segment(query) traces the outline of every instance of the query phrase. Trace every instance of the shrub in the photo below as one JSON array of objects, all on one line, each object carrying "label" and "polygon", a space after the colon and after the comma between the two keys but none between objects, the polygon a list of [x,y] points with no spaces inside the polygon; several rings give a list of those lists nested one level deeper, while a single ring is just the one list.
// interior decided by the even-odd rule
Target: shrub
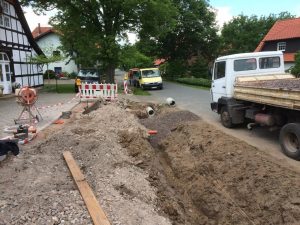
[{"label": "shrub", "polygon": [[198,57],[196,61],[190,66],[189,70],[189,74],[194,77],[199,78],[203,78],[208,79],[209,77],[209,71],[208,64],[204,58],[202,57]]},{"label": "shrub", "polygon": [[170,80],[175,80],[180,77],[187,73],[187,67],[186,62],[185,64],[183,60],[173,60],[175,61],[170,61],[165,63],[164,65],[165,77]]},{"label": "shrub", "polygon": [[75,72],[73,72],[69,74],[70,79],[75,79],[76,78],[78,74]]},{"label": "shrub", "polygon": [[176,81],[180,83],[182,83],[192,85],[206,87],[211,87],[211,80],[202,78],[178,78]]},{"label": "shrub", "polygon": [[291,70],[291,73],[297,77],[300,77],[300,52],[298,52],[295,56],[295,64]]},{"label": "shrub", "polygon": [[43,75],[44,79],[48,79],[48,72],[49,74],[49,78],[51,79],[55,79],[55,72],[52,70],[46,70],[44,74]]}]

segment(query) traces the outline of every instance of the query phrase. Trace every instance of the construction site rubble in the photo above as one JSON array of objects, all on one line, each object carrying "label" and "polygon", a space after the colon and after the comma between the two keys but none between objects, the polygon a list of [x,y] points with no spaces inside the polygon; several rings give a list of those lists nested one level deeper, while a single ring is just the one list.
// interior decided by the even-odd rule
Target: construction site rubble
[{"label": "construction site rubble", "polygon": [[[187,224],[194,225],[223,224],[248,225],[259,224],[297,224],[300,220],[300,178],[297,172],[280,164],[257,149],[242,141],[225,134],[208,124],[193,113],[164,105],[131,102],[126,100],[105,104],[100,104],[87,114],[81,114],[86,110],[84,104],[80,104],[69,113],[70,118],[65,120],[63,124],[52,125],[40,133],[34,141],[22,147],[18,157],[9,156],[0,163],[1,176],[0,181],[0,224],[42,224],[67,224],[86,225],[93,224],[89,214],[61,153],[68,151],[72,154],[111,224],[116,225],[173,225]],[[150,106],[155,112],[150,118],[145,109]]]}]

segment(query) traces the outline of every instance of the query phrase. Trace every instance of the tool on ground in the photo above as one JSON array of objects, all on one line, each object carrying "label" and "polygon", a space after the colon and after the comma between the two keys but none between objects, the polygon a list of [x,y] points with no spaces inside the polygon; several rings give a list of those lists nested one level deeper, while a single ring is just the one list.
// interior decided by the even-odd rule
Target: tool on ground
[{"label": "tool on ground", "polygon": [[157,130],[150,130],[149,129],[148,134],[153,135],[157,134]]},{"label": "tool on ground", "polygon": [[110,225],[110,223],[107,218],[104,211],[103,211],[98,202],[98,201],[95,196],[86,179],[80,170],[80,169],[77,164],[72,155],[70,151],[64,151],[63,154],[65,160],[71,173],[76,184],[78,188],[85,203],[91,217],[93,221],[94,225]]}]

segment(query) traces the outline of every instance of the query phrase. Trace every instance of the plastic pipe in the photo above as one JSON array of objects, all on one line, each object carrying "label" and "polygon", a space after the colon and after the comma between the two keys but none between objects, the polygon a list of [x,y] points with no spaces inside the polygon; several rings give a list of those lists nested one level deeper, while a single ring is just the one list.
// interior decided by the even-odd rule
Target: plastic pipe
[{"label": "plastic pipe", "polygon": [[175,100],[172,98],[170,97],[166,99],[167,104],[171,106],[174,106],[175,104]]},{"label": "plastic pipe", "polygon": [[147,113],[149,116],[153,116],[155,113],[152,107],[148,106],[146,109]]}]

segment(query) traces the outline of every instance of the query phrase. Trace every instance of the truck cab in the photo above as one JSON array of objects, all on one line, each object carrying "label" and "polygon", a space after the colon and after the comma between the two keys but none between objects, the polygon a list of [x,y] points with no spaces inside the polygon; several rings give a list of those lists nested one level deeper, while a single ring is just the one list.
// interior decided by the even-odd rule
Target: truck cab
[{"label": "truck cab", "polygon": [[161,89],[163,88],[162,78],[160,72],[158,68],[142,68],[144,69],[140,69],[139,79],[138,82],[140,87],[144,89],[156,88]]},{"label": "truck cab", "polygon": [[229,98],[233,97],[233,93],[234,85],[236,77],[253,75],[254,76],[261,76],[269,74],[284,74],[284,66],[283,55],[281,51],[275,51],[269,52],[264,52],[247,53],[230,55],[217,58],[214,64],[213,70],[211,92],[212,102],[216,104],[221,97]]}]

